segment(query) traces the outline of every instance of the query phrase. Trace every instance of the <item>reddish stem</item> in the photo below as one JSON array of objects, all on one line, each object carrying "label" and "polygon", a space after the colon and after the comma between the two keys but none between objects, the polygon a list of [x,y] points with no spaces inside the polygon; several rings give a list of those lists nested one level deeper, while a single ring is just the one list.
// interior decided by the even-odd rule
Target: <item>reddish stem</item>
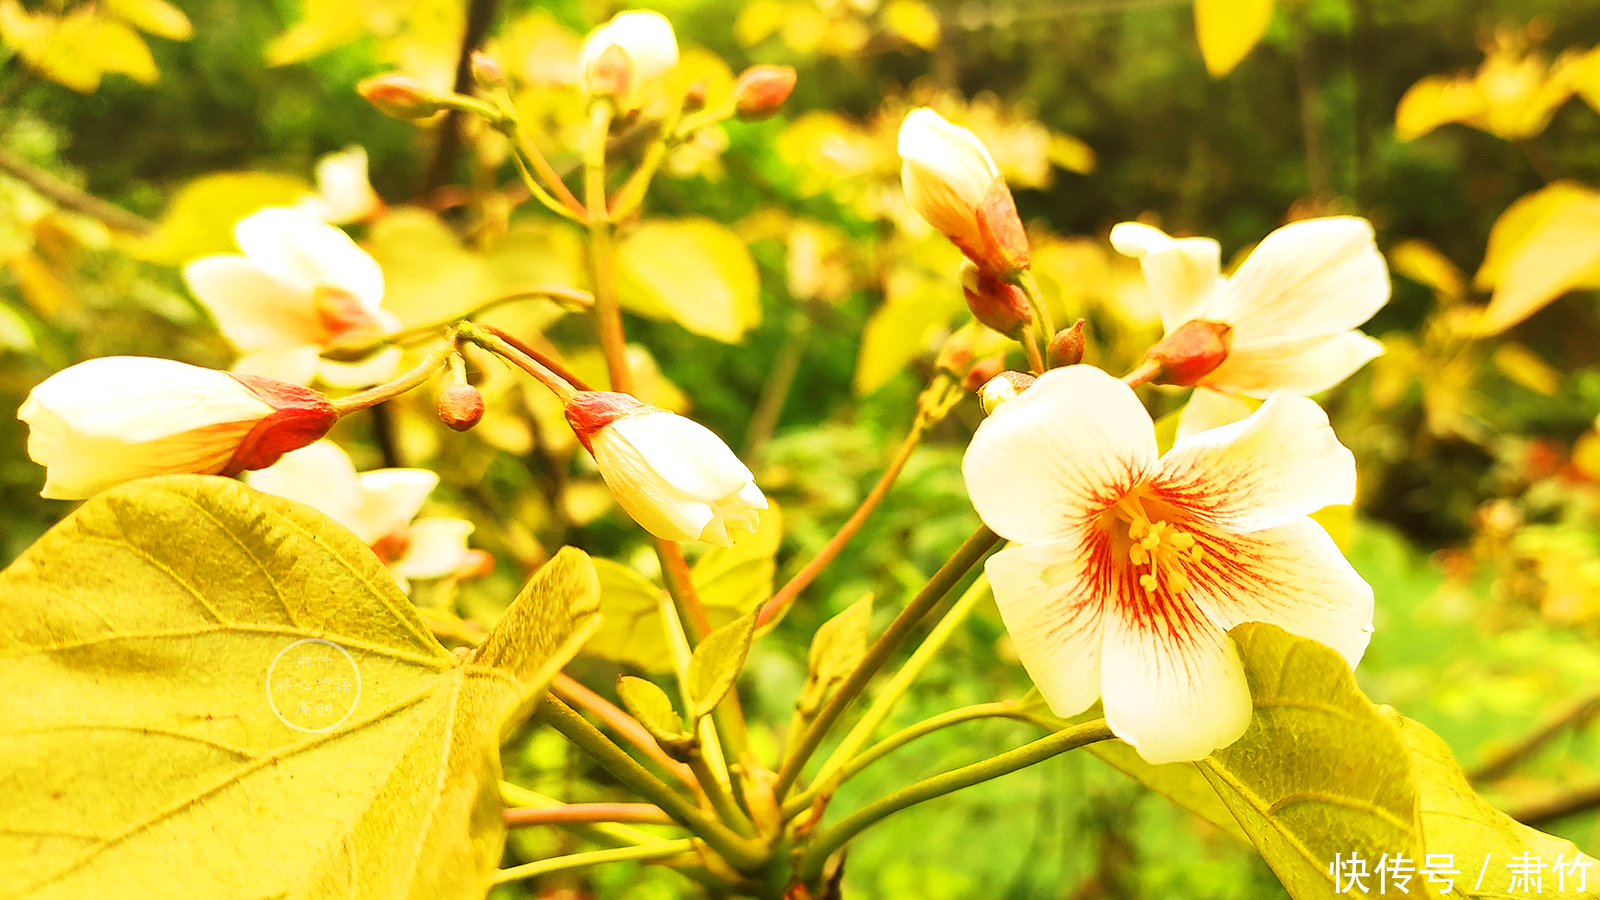
[{"label": "reddish stem", "polygon": [[572,706],[592,713],[621,737],[641,750],[652,760],[688,787],[697,788],[698,784],[692,772],[687,765],[672,759],[637,721],[623,710],[569,676],[562,673],[557,675],[550,689],[557,697]]},{"label": "reddish stem", "polygon": [[652,804],[636,803],[579,803],[556,806],[515,808],[504,810],[505,824],[510,827],[588,823],[607,823],[671,824],[673,820],[662,810]]}]

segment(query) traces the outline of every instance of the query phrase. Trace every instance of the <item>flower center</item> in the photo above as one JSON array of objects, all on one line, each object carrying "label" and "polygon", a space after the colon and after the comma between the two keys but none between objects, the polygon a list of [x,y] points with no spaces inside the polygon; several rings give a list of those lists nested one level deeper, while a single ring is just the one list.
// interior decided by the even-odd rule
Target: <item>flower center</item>
[{"label": "flower center", "polygon": [[[1153,518],[1138,498],[1131,496],[1116,504],[1112,512],[1118,524],[1126,527],[1125,556],[1134,570],[1145,569],[1138,577],[1138,582],[1147,594],[1153,594],[1164,585],[1170,594],[1181,594],[1189,589],[1190,581],[1184,570],[1184,564],[1199,564],[1204,558],[1204,550],[1192,535],[1164,518]],[[1113,530],[1113,536],[1120,536],[1121,528]]]}]

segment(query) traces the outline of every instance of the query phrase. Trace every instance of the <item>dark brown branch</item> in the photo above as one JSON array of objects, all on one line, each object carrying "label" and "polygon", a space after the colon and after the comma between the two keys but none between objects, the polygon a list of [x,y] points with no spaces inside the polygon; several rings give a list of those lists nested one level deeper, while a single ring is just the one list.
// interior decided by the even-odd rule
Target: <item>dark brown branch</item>
[{"label": "dark brown branch", "polygon": [[16,178],[59,205],[91,217],[116,230],[140,236],[153,232],[156,226],[153,222],[89,194],[54,176],[35,167],[18,157],[4,150],[0,150],[0,170]]}]

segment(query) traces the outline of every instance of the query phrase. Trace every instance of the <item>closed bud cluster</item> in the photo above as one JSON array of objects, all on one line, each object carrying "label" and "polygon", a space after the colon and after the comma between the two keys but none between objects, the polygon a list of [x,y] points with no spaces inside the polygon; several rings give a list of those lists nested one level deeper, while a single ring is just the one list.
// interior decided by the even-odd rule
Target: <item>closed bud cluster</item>
[{"label": "closed bud cluster", "polygon": [[43,497],[79,500],[133,478],[162,474],[235,474],[272,465],[287,452],[310,444],[325,435],[339,415],[325,396],[308,388],[258,376],[221,372],[164,359],[137,357],[105,357],[80,363],[55,374],[34,388],[17,415],[29,425],[28,456],[48,469]]},{"label": "closed bud cluster", "polygon": [[1050,341],[1047,348],[1047,361],[1050,368],[1057,368],[1076,365],[1082,361],[1086,345],[1086,339],[1084,330],[1085,320],[1080,317],[1070,328],[1060,330]]},{"label": "closed bud cluster", "polygon": [[1196,319],[1186,322],[1167,335],[1147,352],[1146,358],[1159,364],[1162,368],[1157,380],[1170,385],[1192,386],[1198,383],[1226,360],[1231,346],[1232,327],[1224,323]]},{"label": "closed bud cluster", "polygon": [[784,104],[796,84],[797,72],[792,66],[759,65],[748,68],[740,75],[734,87],[734,99],[737,112],[744,119],[763,119],[771,116]]},{"label": "closed bud cluster", "polygon": [[980,323],[1008,337],[1018,338],[1023,327],[1032,321],[1031,309],[1022,290],[966,259],[962,264],[960,275],[964,297],[971,312]]},{"label": "closed bud cluster", "polygon": [[592,454],[607,486],[624,510],[655,537],[680,541],[702,540],[722,546],[732,546],[729,528],[754,532],[767,501],[754,482],[752,473],[714,433],[689,419],[643,403],[626,393],[583,391],[567,403],[566,417],[579,439]]},{"label": "closed bud cluster", "polygon": [[357,92],[365,99],[386,115],[396,118],[410,120],[425,118],[433,115],[441,109],[437,96],[416,80],[405,76],[391,74],[365,79],[357,85]]},{"label": "closed bud cluster", "polygon": [[604,96],[611,98],[622,112],[630,111],[639,107],[659,90],[666,75],[678,64],[678,47],[673,29],[666,18],[653,11],[633,10],[620,13],[588,35],[581,48],[577,66],[577,82],[588,97]]},{"label": "closed bud cluster", "polygon": [[441,421],[453,430],[460,432],[471,429],[480,421],[485,411],[485,404],[481,392],[475,387],[465,384],[457,384],[445,389],[441,394],[437,409]]},{"label": "closed bud cluster", "polygon": [[1005,371],[986,382],[979,391],[980,404],[986,415],[991,415],[1001,404],[1016,398],[1024,391],[1031,387],[1035,380],[1034,376],[1026,373],[1014,371]]},{"label": "closed bud cluster", "polygon": [[906,116],[898,135],[898,150],[903,162],[902,183],[909,204],[922,219],[946,236],[978,267],[1007,281],[1030,265],[1031,257],[1025,233],[1010,191],[986,148],[971,131],[952,124],[929,108],[918,108]]}]

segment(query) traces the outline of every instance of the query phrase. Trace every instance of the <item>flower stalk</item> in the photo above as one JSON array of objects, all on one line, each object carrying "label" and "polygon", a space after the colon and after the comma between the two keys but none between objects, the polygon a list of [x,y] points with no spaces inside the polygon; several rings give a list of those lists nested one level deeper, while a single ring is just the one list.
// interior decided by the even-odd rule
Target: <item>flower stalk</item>
[{"label": "flower stalk", "polygon": [[455,351],[453,346],[446,346],[435,350],[413,369],[396,380],[341,398],[330,401],[340,417],[359,410],[370,408],[408,392],[422,385],[447,366],[450,357]]}]

